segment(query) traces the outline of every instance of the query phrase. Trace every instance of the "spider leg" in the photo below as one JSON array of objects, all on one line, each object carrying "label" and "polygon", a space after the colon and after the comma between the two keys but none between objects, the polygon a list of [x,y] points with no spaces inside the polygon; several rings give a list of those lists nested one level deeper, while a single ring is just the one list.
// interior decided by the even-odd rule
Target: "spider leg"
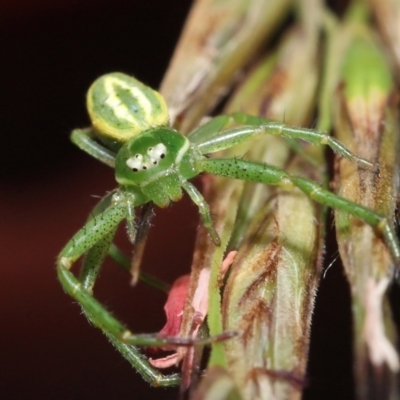
[{"label": "spider leg", "polygon": [[[99,272],[105,258],[106,257],[116,231],[117,226],[109,231],[110,232],[97,242],[86,252],[80,274],[79,279],[83,286],[89,293],[93,293],[93,288]],[[105,196],[96,206],[91,213],[89,220],[95,219],[110,206],[113,192]]]},{"label": "spider leg", "polygon": [[135,285],[139,279],[140,267],[144,252],[149,230],[151,226],[151,221],[154,215],[154,207],[153,203],[146,203],[142,208],[136,235],[134,242],[134,250],[133,255],[131,261],[131,265],[130,272],[132,276],[131,284]]},{"label": "spider leg", "polygon": [[182,187],[188,194],[194,203],[198,206],[200,214],[202,218],[204,226],[206,227],[213,241],[216,246],[220,246],[221,242],[219,235],[215,229],[213,223],[211,215],[209,206],[199,191],[190,183],[186,181],[182,180]]},{"label": "spider leg", "polygon": [[116,154],[110,150],[103,146],[95,140],[95,132],[91,127],[86,129],[75,129],[71,134],[71,141],[79,148],[96,159],[105,164],[113,168],[115,167],[115,160]]},{"label": "spider leg", "polygon": [[[288,126],[282,123],[260,117],[252,116],[242,113],[235,113],[225,117],[225,125],[234,122],[236,125],[241,124],[242,126],[226,130],[220,130],[211,135],[203,138],[204,140],[195,144],[202,154],[209,154],[226,149],[243,142],[258,135],[270,134],[283,137],[289,139],[300,139],[313,144],[320,145],[327,145],[336,153],[342,157],[358,164],[361,168],[376,171],[378,171],[377,165],[362,158],[355,155],[342,144],[328,134],[317,130],[300,127],[294,127]],[[209,124],[213,123],[212,119]],[[222,121],[217,120],[222,124]]]},{"label": "spider leg", "polygon": [[[167,339],[161,340],[154,336],[134,335],[122,324],[115,318],[87,291],[79,281],[71,272],[64,268],[58,268],[58,276],[64,288],[82,307],[86,316],[93,325],[101,329],[102,331],[112,343],[121,353],[135,368],[142,376],[145,380],[154,386],[175,386],[180,383],[180,378],[178,374],[167,376],[162,375],[159,371],[150,366],[147,360],[132,344],[151,346],[171,344],[171,340]],[[179,339],[179,344],[183,340]]]},{"label": "spider leg", "polygon": [[206,123],[201,125],[189,134],[187,136],[191,143],[198,144],[203,142],[211,138],[222,130],[228,124],[231,119],[228,115],[224,115],[220,116],[214,117]]},{"label": "spider leg", "polygon": [[[145,380],[154,386],[175,386],[179,384],[180,378],[178,374],[164,375],[150,365],[145,357],[133,346],[160,346],[164,347],[172,344],[178,346],[192,346],[198,342],[190,338],[171,337],[159,338],[155,334],[145,335],[135,335],[123,324],[117,319],[99,302],[92,295],[94,284],[101,266],[112,242],[116,230],[121,221],[127,218],[128,213],[126,204],[111,204],[113,192],[104,198],[93,211],[89,220],[83,228],[77,232],[60,253],[57,263],[57,269],[58,277],[65,291],[79,303],[85,315],[92,324],[100,329],[121,353],[135,368]],[[86,253],[83,268],[78,279],[70,270],[76,261]]]},{"label": "spider leg", "polygon": [[363,221],[371,226],[383,239],[388,247],[397,266],[400,266],[400,246],[395,232],[388,219],[369,209],[351,201],[339,196],[324,189],[317,183],[308,179],[291,175],[277,168],[263,164],[232,158],[234,159],[203,159],[198,162],[198,166],[199,172],[207,172],[212,174],[254,182],[263,183],[281,187],[284,189],[292,189],[296,186],[312,199],[322,204],[347,213]]}]

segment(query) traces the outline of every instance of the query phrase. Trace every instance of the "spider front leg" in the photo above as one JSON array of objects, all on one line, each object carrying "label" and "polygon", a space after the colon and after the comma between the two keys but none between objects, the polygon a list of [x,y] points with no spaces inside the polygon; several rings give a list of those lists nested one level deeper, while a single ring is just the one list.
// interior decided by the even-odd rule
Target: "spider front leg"
[{"label": "spider front leg", "polygon": [[145,357],[131,344],[146,344],[150,343],[154,346],[161,345],[163,341],[153,337],[148,338],[134,335],[122,324],[115,318],[87,291],[82,283],[68,270],[58,265],[58,277],[65,291],[73,297],[81,306],[84,313],[91,323],[101,329],[107,338],[141,375],[148,383],[154,386],[177,386],[180,382],[180,378],[179,374],[173,374],[166,376],[162,374],[151,366]]},{"label": "spider front leg", "polygon": [[[107,332],[120,339],[127,335],[126,328],[107,313],[100,304],[93,297],[91,293],[96,277],[105,257],[119,223],[126,217],[126,206],[122,204],[112,204],[98,215],[95,208],[95,214],[82,229],[78,231],[75,235],[67,244],[61,252],[57,261],[57,270],[59,279],[65,291],[72,297],[78,301],[85,313],[92,323]],[[70,270],[74,263],[87,252],[87,257],[79,280]],[[110,201],[110,196],[108,196],[99,204],[104,205]]]},{"label": "spider front leg", "polygon": [[[258,135],[269,134],[283,137],[289,139],[300,139],[313,144],[322,145],[327,145],[336,153],[342,157],[357,164],[364,169],[378,171],[378,166],[354,154],[341,143],[326,133],[308,128],[288,126],[282,123],[260,117],[247,115],[247,114],[237,112],[230,115],[217,117],[211,120],[207,123],[194,131],[189,136],[190,140],[195,144],[202,154],[209,154],[226,149],[243,142]],[[225,130],[221,130],[232,124],[240,127]]]},{"label": "spider front leg", "polygon": [[[116,233],[117,226],[109,228],[109,232],[91,247],[86,253],[83,262],[82,268],[80,273],[79,280],[82,284],[84,289],[93,295],[93,288],[101,267],[109,251],[110,246]],[[103,198],[96,206],[91,213],[90,219],[95,219],[107,209],[111,204],[113,193],[110,193]]]},{"label": "spider front leg", "polygon": [[[147,360],[133,345],[154,346],[164,346],[172,344],[181,345],[193,345],[193,339],[177,338],[166,338],[160,339],[153,335],[133,335],[128,328],[114,317],[93,297],[92,292],[97,275],[107,253],[118,225],[129,214],[125,204],[113,204],[112,199],[114,193],[107,196],[95,209],[91,219],[69,242],[64,248],[58,258],[57,269],[59,279],[65,291],[79,303],[84,313],[92,324],[98,327],[121,353],[139,372],[147,382],[155,386],[169,386],[179,384],[180,379],[178,374],[167,376],[161,374],[149,364]],[[74,262],[86,253],[83,269],[78,279],[70,270]]]},{"label": "spider front leg", "polygon": [[216,175],[239,179],[252,182],[263,183],[281,187],[288,190],[297,187],[312,199],[322,204],[347,213],[363,221],[368,224],[383,238],[391,253],[396,266],[400,267],[400,246],[395,232],[388,219],[369,209],[332,193],[324,189],[316,182],[303,178],[291,175],[277,168],[263,164],[237,159],[203,159],[198,161],[198,168],[199,172],[207,172]]},{"label": "spider front leg", "polygon": [[[99,269],[110,246],[116,229],[121,221],[128,218],[130,213],[124,199],[110,205],[106,210],[92,218],[67,244],[61,252],[57,261],[57,270],[59,279],[65,291],[80,303],[84,311],[94,325],[123,342],[129,344],[147,346],[165,346],[170,344],[185,345],[193,345],[192,339],[174,338],[160,339],[150,335],[134,335],[122,324],[113,317],[90,293]],[[86,253],[88,254],[81,276],[78,280],[70,270],[74,263]],[[115,192],[113,196],[119,197],[128,194]]]}]

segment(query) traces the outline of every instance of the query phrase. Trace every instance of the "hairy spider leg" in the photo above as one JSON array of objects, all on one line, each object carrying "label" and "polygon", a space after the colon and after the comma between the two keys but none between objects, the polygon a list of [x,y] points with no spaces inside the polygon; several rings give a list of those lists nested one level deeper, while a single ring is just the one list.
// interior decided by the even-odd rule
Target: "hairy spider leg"
[{"label": "hairy spider leg", "polygon": [[80,304],[85,314],[91,323],[102,330],[102,331],[121,353],[140,373],[146,381],[154,386],[174,386],[180,383],[180,378],[178,374],[167,376],[162,375],[159,371],[150,366],[146,359],[132,344],[149,346],[168,345],[172,341],[149,336],[134,335],[122,324],[115,318],[87,291],[76,277],[67,269],[58,262],[58,277],[65,291]]},{"label": "hairy spider leg", "polygon": [[[111,320],[103,319],[102,307],[91,295],[90,291],[93,286],[97,273],[96,271],[103,262],[105,250],[96,249],[96,247],[102,247],[104,243],[109,247],[112,237],[118,226],[128,216],[127,205],[123,200],[122,202],[112,203],[109,207],[99,214],[92,217],[83,228],[79,230],[67,244],[61,252],[57,262],[57,266],[59,277],[63,284],[65,290],[85,307],[85,311],[96,320],[94,324],[106,330],[124,342],[130,344],[154,345],[152,340],[143,342],[134,337],[130,338],[131,334],[126,328],[110,316]],[[69,271],[76,260],[88,252],[90,255],[89,260],[86,260],[83,275],[79,280]]]},{"label": "hairy spider leg", "polygon": [[[111,201],[110,206],[100,213],[92,217],[83,228],[78,231],[61,252],[57,261],[57,268],[58,276],[66,292],[81,304],[85,313],[91,322],[105,333],[126,344],[145,346],[164,346],[168,345],[189,346],[196,344],[208,343],[215,339],[194,340],[190,338],[180,338],[176,337],[160,338],[150,335],[134,335],[122,324],[115,318],[92,296],[91,292],[100,267],[103,262],[106,253],[105,249],[109,247],[118,226],[129,214],[127,205],[125,201],[113,203],[111,197],[122,195],[117,191],[115,193],[108,195],[104,201],[100,203],[99,209]],[[76,260],[86,253],[90,255],[86,260],[82,276],[78,280],[70,270]],[[123,195],[129,197],[130,193],[124,192]]]},{"label": "hairy spider leg", "polygon": [[391,253],[396,266],[400,267],[400,246],[395,232],[388,219],[369,209],[351,201],[341,197],[324,189],[317,183],[305,178],[290,175],[282,170],[268,165],[234,158],[232,159],[204,159],[198,162],[198,171],[231,178],[277,186],[289,190],[297,187],[312,199],[322,204],[347,213],[363,221],[368,224],[383,238]]},{"label": "hairy spider leg", "polygon": [[[237,112],[230,115],[217,117],[194,131],[189,137],[191,142],[195,144],[202,154],[209,154],[226,149],[243,142],[258,135],[269,134],[277,136],[281,136],[288,139],[300,139],[313,144],[320,145],[327,145],[336,153],[342,157],[358,164],[361,168],[371,170],[377,171],[377,166],[371,162],[355,155],[341,143],[326,133],[308,128],[288,126],[282,123],[260,117],[252,116],[242,113]],[[222,129],[229,126],[231,123],[242,126],[226,130]]]},{"label": "hairy spider leg", "polygon": [[[101,267],[108,253],[111,244],[116,232],[117,226],[110,228],[108,233],[94,244],[86,253],[83,262],[79,277],[79,280],[82,284],[85,290],[92,294],[95,283]],[[89,220],[101,217],[98,216],[107,209],[111,204],[112,197],[114,193],[112,191],[102,199],[95,207],[91,213]]]},{"label": "hairy spider leg", "polygon": [[111,150],[105,147],[99,143],[95,140],[96,134],[93,128],[86,129],[76,129],[72,131],[70,139],[78,148],[84,151],[91,156],[101,162],[113,168],[115,167],[115,160],[116,154]]}]

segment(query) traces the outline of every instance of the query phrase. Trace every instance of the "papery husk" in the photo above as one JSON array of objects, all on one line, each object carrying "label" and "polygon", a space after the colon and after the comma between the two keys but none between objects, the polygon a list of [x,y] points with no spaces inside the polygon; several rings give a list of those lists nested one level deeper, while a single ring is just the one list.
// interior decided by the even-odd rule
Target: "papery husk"
[{"label": "papery husk", "polygon": [[372,14],[376,20],[380,31],[385,40],[393,58],[397,71],[397,80],[400,76],[400,0],[368,0],[372,10]]},{"label": "papery husk", "polygon": [[[300,399],[305,382],[305,371],[308,352],[310,321],[321,265],[321,255],[323,231],[322,208],[298,190],[289,192],[266,186],[246,184],[241,201],[241,210],[236,221],[233,239],[230,246],[239,246],[239,251],[224,289],[222,308],[223,331],[238,330],[240,337],[213,345],[213,353],[218,345],[218,356],[223,348],[229,374],[242,399]],[[231,112],[237,107],[247,113],[262,115],[280,120],[283,114],[287,124],[306,124],[314,105],[313,101],[318,77],[316,49],[317,42],[316,31],[307,31],[306,27],[299,27],[290,32],[282,43],[277,54],[267,59],[247,79],[228,107]],[[311,165],[300,155],[294,157],[289,144],[277,137],[266,137],[250,143],[246,157],[278,166],[292,173],[322,181],[323,160],[320,148],[303,147],[304,152],[322,169]],[[212,353],[209,368],[219,364],[219,358]],[[230,150],[229,155],[239,155],[239,149]],[[299,104],[298,93],[303,93],[303,101]],[[210,314],[216,314],[216,309],[210,309]]]},{"label": "papery husk", "polygon": [[[395,216],[397,189],[397,172],[399,147],[398,96],[391,75],[391,71],[380,45],[364,24],[349,22],[345,29],[347,37],[348,46],[343,59],[341,74],[335,97],[335,114],[334,121],[336,137],[354,153],[379,165],[379,173],[361,169],[345,160],[339,160],[336,165],[335,184],[336,190],[339,195],[365,206],[394,221]],[[336,210],[335,215],[339,250],[351,289],[355,339],[354,346],[356,387],[358,398],[398,399],[396,374],[399,370],[399,359],[393,343],[394,337],[394,328],[387,302],[386,293],[393,275],[394,269],[393,261],[378,232],[362,222]]]},{"label": "papery husk", "polygon": [[234,79],[257,53],[289,11],[292,2],[288,0],[197,0],[192,8],[173,56],[160,88],[161,92],[167,101],[169,108],[171,121],[182,131],[187,132],[197,126],[202,117],[208,114],[217,103],[229,90]]}]

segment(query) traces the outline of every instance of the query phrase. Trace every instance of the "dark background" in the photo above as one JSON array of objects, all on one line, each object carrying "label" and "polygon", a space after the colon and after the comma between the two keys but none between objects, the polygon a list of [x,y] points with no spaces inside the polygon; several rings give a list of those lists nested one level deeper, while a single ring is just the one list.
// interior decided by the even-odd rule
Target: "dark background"
[{"label": "dark background", "polygon": [[[74,399],[177,398],[177,389],[151,389],[122,357],[108,343],[101,333],[88,324],[77,305],[64,293],[57,281],[54,263],[60,249],[83,223],[97,200],[94,196],[101,196],[114,187],[113,171],[82,153],[69,142],[69,133],[73,127],[83,127],[88,124],[85,108],[85,92],[94,79],[105,72],[120,71],[132,74],[153,87],[158,87],[171,55],[191,3],[187,0],[161,1],[154,0],[140,1],[109,0],[17,2],[0,2],[0,43],[1,57],[0,92],[1,136],[0,200],[1,208],[0,241],[1,256],[0,301],[1,332],[0,337],[0,396],[5,399],[40,398]],[[317,302],[313,330],[307,399],[348,399],[352,398],[350,316],[347,285],[336,263],[322,283]],[[189,271],[194,236],[198,222],[196,208],[186,198],[178,204],[157,213],[143,265],[143,269],[170,283],[179,275]],[[100,299],[136,332],[156,332],[164,325],[162,307],[166,296],[141,284],[134,288],[129,287],[129,276],[109,262],[102,273],[97,292]],[[327,263],[333,260],[334,248],[327,253]]]}]

